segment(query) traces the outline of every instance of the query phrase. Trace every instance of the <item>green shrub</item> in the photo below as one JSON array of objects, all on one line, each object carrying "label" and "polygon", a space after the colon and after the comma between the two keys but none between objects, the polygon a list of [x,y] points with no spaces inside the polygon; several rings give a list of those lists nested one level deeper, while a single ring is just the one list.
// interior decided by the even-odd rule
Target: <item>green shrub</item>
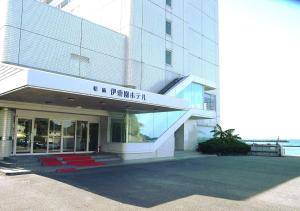
[{"label": "green shrub", "polygon": [[241,139],[239,135],[238,134],[234,134],[235,129],[229,129],[224,131],[221,126],[217,124],[213,130],[211,131],[213,134],[213,138],[206,141],[198,144],[198,151],[204,153],[209,154],[230,155],[243,155],[248,154],[249,150],[250,151],[251,147],[245,143],[240,141]]},{"label": "green shrub", "polygon": [[235,140],[233,141],[228,140],[224,140],[217,138],[213,138],[209,140],[198,144],[198,151],[206,154],[210,154],[227,155],[245,155],[249,152],[251,147],[248,145],[240,141]]}]

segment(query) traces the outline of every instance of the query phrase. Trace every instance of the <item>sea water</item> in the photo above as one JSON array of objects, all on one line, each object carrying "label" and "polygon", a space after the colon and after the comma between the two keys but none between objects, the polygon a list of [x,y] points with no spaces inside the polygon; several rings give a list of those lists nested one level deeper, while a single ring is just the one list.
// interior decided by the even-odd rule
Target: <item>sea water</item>
[{"label": "sea water", "polygon": [[300,140],[292,139],[294,140],[288,140],[288,142],[282,143],[279,144],[282,145],[285,151],[285,155],[296,156],[300,156]]}]

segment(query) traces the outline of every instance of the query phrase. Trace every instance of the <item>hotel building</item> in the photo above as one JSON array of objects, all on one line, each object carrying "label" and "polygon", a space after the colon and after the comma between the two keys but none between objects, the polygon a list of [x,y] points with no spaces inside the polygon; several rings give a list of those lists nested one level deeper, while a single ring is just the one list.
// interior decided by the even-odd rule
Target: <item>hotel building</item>
[{"label": "hotel building", "polygon": [[219,120],[219,74],[218,51],[218,0],[39,0],[0,0],[0,158],[11,156],[69,153],[108,152],[119,154],[123,159],[132,159],[173,156],[175,150],[195,150],[198,142],[211,137],[210,131]]}]

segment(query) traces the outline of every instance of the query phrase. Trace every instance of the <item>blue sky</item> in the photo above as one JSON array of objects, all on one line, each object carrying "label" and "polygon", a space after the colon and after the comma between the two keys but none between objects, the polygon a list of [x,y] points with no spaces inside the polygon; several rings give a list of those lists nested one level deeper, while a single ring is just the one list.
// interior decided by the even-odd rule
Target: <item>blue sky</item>
[{"label": "blue sky", "polygon": [[300,1],[276,0],[219,0],[220,46],[220,66],[221,88],[221,124],[226,128],[235,128],[240,135],[244,138],[270,138],[274,139],[278,136],[283,139],[300,139]]}]

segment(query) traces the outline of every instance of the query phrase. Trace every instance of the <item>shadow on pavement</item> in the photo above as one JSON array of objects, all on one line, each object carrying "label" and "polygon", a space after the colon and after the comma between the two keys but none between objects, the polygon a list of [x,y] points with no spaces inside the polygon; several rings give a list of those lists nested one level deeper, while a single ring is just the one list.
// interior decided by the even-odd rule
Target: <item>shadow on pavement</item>
[{"label": "shadow on pavement", "polygon": [[92,169],[71,173],[42,175],[102,196],[119,202],[147,208],[178,199],[194,195],[202,195],[233,200],[243,200],[270,189],[294,178],[300,176],[300,158],[286,157],[282,158],[276,157],[264,157],[238,156],[236,157],[212,157],[192,159],[158,163],[133,165]]}]

